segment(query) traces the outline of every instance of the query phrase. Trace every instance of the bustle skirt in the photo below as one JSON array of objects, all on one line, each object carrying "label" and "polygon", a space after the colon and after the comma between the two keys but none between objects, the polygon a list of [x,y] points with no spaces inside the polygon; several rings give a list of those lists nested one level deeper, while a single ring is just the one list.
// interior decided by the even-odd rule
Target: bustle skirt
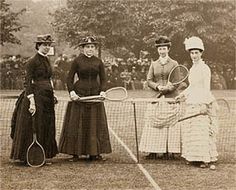
[{"label": "bustle skirt", "polygon": [[[35,102],[36,104],[35,123],[37,138],[38,142],[41,144],[44,149],[46,158],[51,158],[55,156],[58,152],[57,145],[55,137],[56,132],[55,123],[54,98],[53,91],[45,89],[37,89],[34,94]],[[32,117],[29,111],[28,112],[29,106],[29,100],[23,91],[22,93],[17,101],[14,112],[12,117],[11,128],[11,138],[13,139],[11,153],[10,158],[14,160],[26,161],[26,156],[27,150],[29,146],[33,140],[32,121]]]},{"label": "bustle skirt", "polygon": [[[199,115],[199,116],[188,119],[182,122],[181,123],[182,129],[181,133],[182,137],[182,157],[186,159],[188,161],[200,161],[208,163],[211,162],[217,161],[217,156],[218,156],[216,144],[216,138],[218,123],[214,119],[216,118],[212,118],[207,115]],[[199,104],[193,105],[195,104],[189,104],[191,105],[187,105],[186,111],[186,115],[191,115],[196,114],[196,110],[200,110],[203,105]],[[208,107],[208,112],[212,112],[214,108],[210,104]]]}]

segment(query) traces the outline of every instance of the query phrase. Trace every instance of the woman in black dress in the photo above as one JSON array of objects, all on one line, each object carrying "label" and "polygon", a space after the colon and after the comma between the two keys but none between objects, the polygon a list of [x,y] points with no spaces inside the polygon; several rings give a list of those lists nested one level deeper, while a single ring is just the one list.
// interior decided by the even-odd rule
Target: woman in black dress
[{"label": "woman in black dress", "polygon": [[35,124],[37,139],[44,149],[46,158],[53,158],[58,152],[57,146],[55,138],[55,113],[54,109],[55,99],[53,91],[52,80],[51,81],[52,74],[52,70],[47,54],[53,41],[50,34],[45,35],[38,35],[37,38],[35,47],[37,51],[36,55],[30,58],[26,66],[26,72],[25,89],[18,100],[16,106],[12,119],[12,126],[11,136],[13,140],[11,153],[10,158],[14,160],[18,160],[22,161],[26,164],[26,155],[27,149],[32,142],[33,137],[32,132],[32,115],[35,119]]},{"label": "woman in black dress", "polygon": [[[104,104],[103,102],[75,102],[81,97],[102,94],[106,87],[106,77],[103,62],[98,57],[94,56],[96,48],[97,42],[95,38],[90,36],[83,39],[79,45],[82,47],[83,51],[73,62],[67,78],[67,87],[72,101],[68,103],[59,145],[59,151],[66,154],[73,155],[72,161],[76,161],[81,155],[88,156],[89,160],[100,160],[104,158],[99,154],[106,153],[111,153],[111,148],[106,115]],[[79,79],[74,84],[74,77],[77,73]]]}]

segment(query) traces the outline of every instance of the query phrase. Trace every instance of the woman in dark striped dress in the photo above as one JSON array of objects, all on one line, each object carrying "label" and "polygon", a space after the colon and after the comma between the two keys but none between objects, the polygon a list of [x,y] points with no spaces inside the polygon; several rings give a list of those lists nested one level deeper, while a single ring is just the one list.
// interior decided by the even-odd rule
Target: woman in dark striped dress
[{"label": "woman in dark striped dress", "polygon": [[17,105],[12,118],[12,126],[11,136],[13,140],[11,153],[10,158],[14,160],[19,160],[26,163],[26,153],[29,146],[32,142],[33,137],[32,130],[32,115],[35,119],[35,125],[36,129],[37,139],[44,149],[46,158],[53,158],[58,152],[57,146],[55,138],[55,113],[54,109],[55,99],[53,90],[52,79],[51,81],[52,74],[52,70],[47,54],[53,41],[50,34],[45,35],[41,35],[37,36],[36,45],[37,54],[28,60],[26,68],[26,74],[25,89],[18,100]]},{"label": "woman in dark striped dress", "polygon": [[[96,48],[97,42],[95,38],[90,36],[83,39],[79,45],[82,47],[83,51],[72,63],[68,76],[67,83],[67,87],[72,101],[68,103],[59,145],[59,151],[66,154],[73,155],[73,159],[70,161],[76,161],[81,156],[88,156],[89,160],[99,160],[103,159],[101,155],[103,153],[111,153],[111,148],[106,115],[104,104],[103,102],[75,102],[81,97],[86,96],[97,95],[105,91],[106,85],[105,71],[103,63],[100,59],[94,56]],[[74,77],[77,73],[79,79],[74,84]]]}]

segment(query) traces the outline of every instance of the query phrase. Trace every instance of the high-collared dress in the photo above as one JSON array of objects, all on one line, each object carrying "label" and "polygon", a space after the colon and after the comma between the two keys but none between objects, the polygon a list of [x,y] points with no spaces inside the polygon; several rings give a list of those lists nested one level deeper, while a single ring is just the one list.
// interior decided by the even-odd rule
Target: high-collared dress
[{"label": "high-collared dress", "polygon": [[34,116],[35,120],[35,125],[37,137],[38,142],[44,147],[45,153],[46,158],[51,158],[55,156],[58,152],[57,145],[55,138],[56,131],[55,126],[54,96],[53,91],[52,82],[51,84],[52,71],[48,57],[38,53],[28,61],[26,68],[26,73],[25,88],[17,102],[16,107],[12,119],[12,126],[11,136],[13,139],[12,148],[10,158],[16,160],[26,161],[26,155],[27,149],[32,142],[33,138],[32,123],[32,117],[28,109],[30,104],[29,100],[27,96],[33,94],[34,96],[36,107],[36,112]]},{"label": "high-collared dress", "polygon": [[[159,103],[152,103],[148,104],[146,109],[145,116],[144,127],[142,132],[140,145],[139,147],[140,151],[144,152],[155,153],[164,153],[168,152],[175,153],[180,153],[180,124],[172,124],[172,120],[171,120],[176,112],[177,108],[175,104],[170,104],[166,102],[161,102]],[[148,86],[158,93],[157,86],[162,85],[167,85],[168,76],[170,72],[174,67],[178,65],[177,61],[174,60],[169,57],[163,62],[160,58],[157,60],[151,63],[147,77]],[[164,95],[167,98],[175,97],[178,93],[175,87],[168,92]],[[160,124],[155,123],[155,118],[165,116],[166,117],[165,122]]]},{"label": "high-collared dress", "polygon": [[[218,129],[218,123],[216,119],[207,115],[199,115],[199,116],[186,120],[182,124],[182,157],[189,161],[198,161],[209,162],[216,161],[218,155],[216,147],[216,136]],[[187,106],[186,111],[186,115],[192,115],[198,113],[202,108],[206,108],[210,112],[216,112],[217,106],[213,102],[215,99],[210,90],[210,86],[211,74],[210,68],[206,65],[204,61],[200,60],[200,61],[193,64],[190,70],[190,73],[188,78],[189,82],[189,87],[180,93],[185,94]]]},{"label": "high-collared dress", "polygon": [[[111,153],[111,147],[108,129],[107,119],[104,104],[103,102],[77,102],[73,101],[68,103],[59,144],[59,152],[72,155],[98,155],[104,153]],[[106,79],[104,66],[101,60],[95,56],[89,57],[81,53],[73,62],[70,70],[68,75],[67,84],[68,90],[69,92],[74,91],[81,97],[85,96],[98,95],[101,91],[105,91],[106,85]],[[77,73],[79,79],[74,84],[74,77]]]}]

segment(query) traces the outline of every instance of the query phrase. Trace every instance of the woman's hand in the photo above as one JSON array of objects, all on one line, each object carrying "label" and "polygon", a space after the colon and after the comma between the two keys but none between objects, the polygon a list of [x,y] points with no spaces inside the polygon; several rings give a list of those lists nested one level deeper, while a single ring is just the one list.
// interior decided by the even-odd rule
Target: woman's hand
[{"label": "woman's hand", "polygon": [[105,94],[107,94],[103,91],[101,91],[100,94],[103,98],[105,98]]},{"label": "woman's hand", "polygon": [[167,86],[160,85],[159,84],[158,89],[162,94],[166,94],[169,90],[168,90]]},{"label": "woman's hand", "polygon": [[173,84],[169,82],[168,82],[166,86],[166,87],[169,91],[173,91],[174,87],[175,88]]},{"label": "woman's hand", "polygon": [[36,111],[35,100],[33,96],[29,98],[30,103],[29,108],[30,109],[28,109],[32,116],[34,115]]},{"label": "woman's hand", "polygon": [[105,95],[107,94],[103,91],[100,92],[101,98],[101,100],[105,100]]},{"label": "woman's hand", "polygon": [[200,113],[205,114],[207,114],[208,111],[207,106],[206,104],[202,104],[200,107]]},{"label": "woman's hand", "polygon": [[70,97],[72,101],[74,101],[80,99],[80,97],[74,92],[76,91],[71,91],[70,93]]},{"label": "woman's hand", "polygon": [[175,101],[177,102],[184,101],[185,97],[184,94],[179,94],[179,95],[175,97]]},{"label": "woman's hand", "polygon": [[58,104],[58,99],[56,95],[54,95],[54,104]]}]

